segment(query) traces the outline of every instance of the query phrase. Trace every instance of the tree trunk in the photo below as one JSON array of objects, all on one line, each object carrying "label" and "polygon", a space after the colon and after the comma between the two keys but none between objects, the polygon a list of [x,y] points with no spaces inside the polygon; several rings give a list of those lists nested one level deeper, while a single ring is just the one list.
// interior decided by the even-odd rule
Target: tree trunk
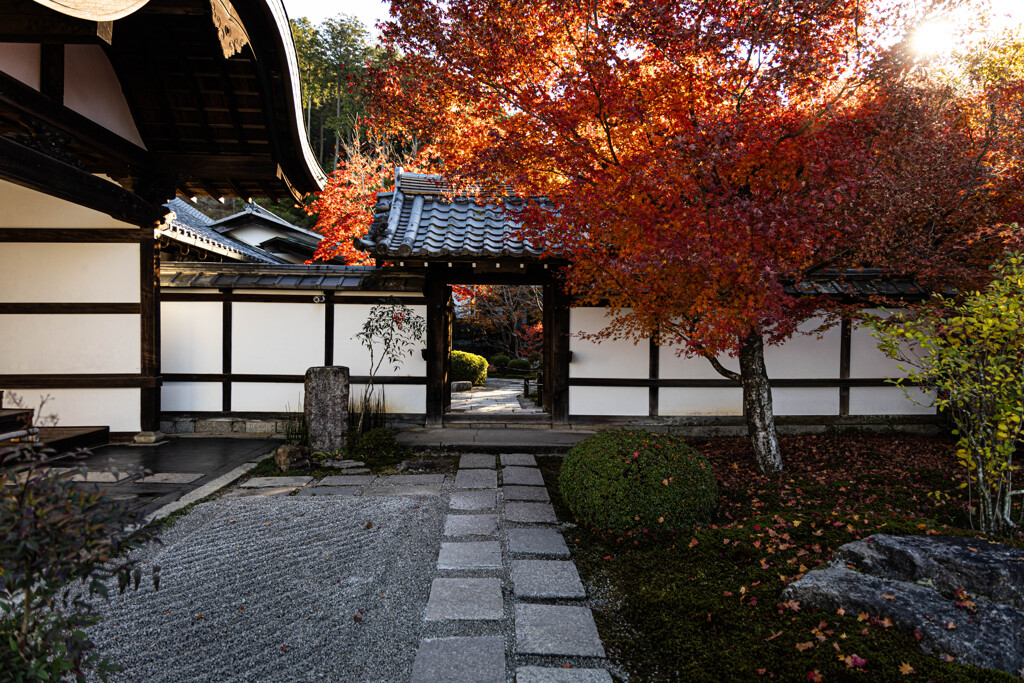
[{"label": "tree trunk", "polygon": [[759,471],[763,474],[779,473],[782,469],[782,463],[775,425],[770,387],[764,362],[763,347],[763,340],[760,334],[752,333],[742,339],[739,356],[740,366],[740,374],[725,368],[714,356],[705,356],[720,375],[741,383],[743,390],[743,402],[748,431]]},{"label": "tree trunk", "polygon": [[758,334],[753,333],[743,339],[739,354],[740,372],[742,378],[744,410],[749,432],[759,471],[763,474],[779,473],[782,469],[782,462],[774,419],[771,391],[764,362],[763,338]]}]

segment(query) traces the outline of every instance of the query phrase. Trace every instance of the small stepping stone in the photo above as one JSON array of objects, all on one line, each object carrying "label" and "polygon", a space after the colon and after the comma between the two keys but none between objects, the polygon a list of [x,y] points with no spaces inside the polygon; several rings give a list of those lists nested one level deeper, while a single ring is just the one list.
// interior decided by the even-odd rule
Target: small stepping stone
[{"label": "small stepping stone", "polygon": [[516,671],[516,683],[614,683],[608,671],[601,669],[569,669],[536,667],[531,666],[527,667],[518,667]]},{"label": "small stepping stone", "polygon": [[496,506],[496,493],[492,491],[480,490],[482,491],[456,491],[451,494],[450,503],[450,509],[457,510],[479,510],[494,509]]},{"label": "small stepping stone", "polygon": [[495,470],[477,469],[457,471],[455,482],[455,489],[497,489],[497,474]]},{"label": "small stepping stone", "polygon": [[515,597],[521,599],[584,599],[586,594],[573,561],[545,560],[517,560],[512,562],[512,576]]},{"label": "small stepping stone", "polygon": [[296,487],[302,487],[314,479],[308,476],[294,476],[292,477],[258,477],[250,479],[240,485],[243,488]]},{"label": "small stepping stone", "polygon": [[126,472],[92,471],[87,471],[84,475],[80,474],[75,474],[69,480],[75,482],[98,483],[117,483],[128,479],[131,475]]},{"label": "small stepping stone", "polygon": [[549,502],[550,498],[546,488],[534,486],[503,486],[502,489],[505,501],[522,501]]},{"label": "small stepping stone", "polygon": [[521,523],[542,523],[553,524],[558,522],[553,508],[550,504],[544,503],[518,502],[509,502],[504,505],[504,517],[507,521]]},{"label": "small stepping stone", "polygon": [[391,486],[409,486],[431,484],[442,484],[446,476],[442,474],[408,474],[406,475],[393,475],[383,478],[383,482],[378,482],[378,484],[382,483]]},{"label": "small stepping stone", "polygon": [[496,514],[483,514],[481,515],[448,515],[445,522],[444,535],[449,536],[496,536],[498,531],[498,518]]},{"label": "small stepping stone", "polygon": [[509,552],[515,554],[552,556],[557,557],[569,557],[570,553],[560,532],[553,529],[512,528],[508,530],[508,538]]},{"label": "small stepping stone", "polygon": [[361,467],[356,467],[343,470],[344,474],[339,476],[363,475],[372,473],[369,468]]},{"label": "small stepping stone", "polygon": [[324,486],[316,486],[299,489],[297,496],[305,497],[318,496],[355,496],[359,495],[360,488],[351,486],[346,487]]},{"label": "small stepping stone", "polygon": [[433,580],[424,618],[427,621],[464,620],[494,620],[503,618],[503,602],[500,578],[438,578]]},{"label": "small stepping stone", "polygon": [[349,460],[325,460],[322,464],[324,467],[343,470],[347,470],[355,468],[361,469],[365,469],[365,463],[359,461]]},{"label": "small stepping stone", "polygon": [[287,496],[297,489],[294,487],[286,487],[268,488],[265,487],[261,488],[238,488],[223,495],[222,499],[272,497]]},{"label": "small stepping stone", "polygon": [[370,473],[363,475],[340,475],[324,477],[317,485],[328,486],[360,486],[372,483],[378,478]]},{"label": "small stepping stone", "polygon": [[372,486],[366,489],[363,496],[416,496],[420,495],[431,496],[436,496],[440,494],[441,485],[424,485],[420,486]]},{"label": "small stepping stone", "polygon": [[532,454],[520,453],[501,454],[501,462],[502,466],[517,466],[536,467],[537,463],[535,458]]},{"label": "small stepping stone", "polygon": [[469,453],[461,456],[459,464],[459,469],[494,469],[496,466],[496,459],[494,455],[484,454]]},{"label": "small stepping stone", "polygon": [[502,469],[503,486],[513,485],[532,486],[537,486],[544,487],[544,482],[540,470],[536,468],[518,467],[506,467]]},{"label": "small stepping stone", "polygon": [[483,541],[479,542],[442,542],[438,559],[438,570],[478,570],[501,569],[502,565],[501,549],[499,541]]},{"label": "small stepping stone", "polygon": [[517,604],[515,610],[516,653],[523,654],[604,657],[605,653],[590,609],[585,607],[551,605]]},{"label": "small stepping stone", "polygon": [[497,636],[481,637],[421,639],[413,667],[410,683],[506,683],[504,638]]},{"label": "small stepping stone", "polygon": [[154,484],[188,484],[201,478],[206,475],[201,473],[183,472],[172,472],[168,473],[155,473],[151,475],[143,477],[137,480],[137,483]]}]

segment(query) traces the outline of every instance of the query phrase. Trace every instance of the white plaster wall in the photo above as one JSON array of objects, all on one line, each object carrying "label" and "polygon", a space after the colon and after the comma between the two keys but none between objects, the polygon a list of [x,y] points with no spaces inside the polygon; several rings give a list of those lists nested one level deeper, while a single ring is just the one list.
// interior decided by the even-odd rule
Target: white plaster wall
[{"label": "white plaster wall", "polygon": [[162,302],[160,306],[161,314],[161,371],[165,373],[220,373],[222,369],[222,304],[218,302]]},{"label": "white plaster wall", "polygon": [[97,45],[65,45],[65,82],[64,105],[141,147],[145,146],[139,134],[115,72],[101,47]]},{"label": "white plaster wall", "polygon": [[605,317],[606,308],[601,307],[582,307],[570,309],[570,349],[573,353],[569,368],[570,378],[599,378],[604,377],[627,378],[647,378],[649,374],[649,347],[646,339],[637,344],[630,340],[605,340],[597,344],[575,336],[580,333],[596,333],[608,326],[612,319]]},{"label": "white plaster wall", "polygon": [[[680,357],[676,353],[678,347],[665,344],[659,348],[659,376],[663,379],[697,379],[720,380],[726,379],[713,369],[709,361],[702,357]],[[723,366],[734,371],[739,372],[738,359],[723,355],[718,357]]]},{"label": "white plaster wall", "polygon": [[839,415],[840,391],[839,387],[827,388],[776,388],[772,389],[773,408],[775,415]]},{"label": "white plaster wall", "polygon": [[[426,388],[422,385],[391,385],[383,386],[377,385],[374,393],[378,395],[382,388],[385,399],[386,413],[407,413],[422,414],[426,412]],[[367,385],[353,384],[350,388],[350,403],[355,399],[361,398]]]},{"label": "white plaster wall", "polygon": [[667,416],[690,415],[688,416],[742,415],[742,388],[660,388],[659,393],[659,415]]},{"label": "white plaster wall", "polygon": [[838,324],[818,335],[809,333],[821,325],[821,318],[813,318],[799,325],[797,333],[780,346],[765,346],[765,362],[768,375],[771,379],[838,378],[840,373],[840,345],[841,333]]},{"label": "white plaster wall", "polygon": [[916,405],[910,401],[899,387],[850,387],[850,415],[933,415],[936,411],[930,404],[932,399],[930,392],[925,392],[916,388],[910,390],[911,394],[922,405]]},{"label": "white plaster wall", "polygon": [[10,405],[6,397],[12,393],[22,397],[27,407],[38,407],[41,395],[49,397],[40,414],[44,416],[53,414],[57,416],[57,426],[108,426],[112,432],[140,432],[141,392],[138,388],[100,389],[6,389],[0,386],[5,392],[5,406]]},{"label": "white plaster wall", "polygon": [[6,43],[0,42],[0,70],[38,91],[40,87],[41,77],[41,48],[40,44],[22,43]]},{"label": "white plaster wall", "polygon": [[232,372],[243,374],[304,374],[309,367],[322,366],[324,361],[324,308],[323,304],[261,303],[237,302],[232,304]]},{"label": "white plaster wall", "polygon": [[[370,367],[369,352],[354,336],[361,331],[373,304],[335,304],[334,364],[342,366],[348,366],[351,375],[368,375]],[[425,338],[413,350],[412,355],[406,356],[398,370],[386,362],[380,366],[377,375],[382,377],[387,376],[413,376],[420,377],[426,375],[426,362],[422,356],[421,349],[425,348]],[[418,305],[409,307],[418,315],[426,317],[426,305]],[[378,345],[376,358],[380,358]]]},{"label": "white plaster wall", "polygon": [[[138,228],[130,224],[119,221],[106,214],[4,181],[0,179],[0,227],[25,228]],[[4,244],[3,249],[10,245]]]},{"label": "white plaster wall", "polygon": [[648,388],[620,387],[569,387],[569,411],[571,415],[595,415],[646,416],[649,411]]},{"label": "white plaster wall", "polygon": [[268,412],[297,411],[301,408],[304,395],[304,384],[234,382],[232,386],[231,405],[233,411],[249,411]]},{"label": "white plaster wall", "polygon": [[141,373],[140,349],[141,345],[140,315],[65,315],[7,315],[0,317],[0,374]]},{"label": "white plaster wall", "polygon": [[140,301],[139,244],[101,243],[8,243],[0,247],[0,301],[32,303],[43,302],[57,302],[136,303]]},{"label": "white plaster wall", "polygon": [[[187,412],[202,411],[215,412],[222,410],[222,385],[218,383],[188,383],[166,382],[161,389],[161,410]],[[232,388],[233,390],[239,385],[235,384]]]},{"label": "white plaster wall", "polygon": [[[851,358],[850,377],[855,378],[878,378],[901,377],[906,374],[898,369],[899,362],[889,358],[877,348],[877,339],[871,336],[871,330],[854,322],[851,332]],[[878,314],[882,311],[870,309],[865,313]]]},{"label": "white plaster wall", "polygon": [[242,241],[252,245],[257,245],[271,238],[284,235],[281,231],[270,230],[260,226],[247,226],[228,231],[228,235]]}]

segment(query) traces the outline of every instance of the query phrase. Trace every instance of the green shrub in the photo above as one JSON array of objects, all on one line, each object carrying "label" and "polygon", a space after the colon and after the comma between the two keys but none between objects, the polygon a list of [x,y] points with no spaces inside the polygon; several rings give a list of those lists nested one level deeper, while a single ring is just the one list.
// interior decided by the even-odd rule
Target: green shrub
[{"label": "green shrub", "polygon": [[498,354],[491,358],[491,363],[496,369],[499,375],[503,375],[508,367],[508,366],[511,361],[510,357],[504,354]]},{"label": "green shrub", "polygon": [[399,462],[407,456],[409,451],[398,443],[394,435],[388,428],[376,428],[366,432],[359,437],[355,447],[354,458],[364,462],[371,467],[385,466]]},{"label": "green shrub", "polygon": [[462,351],[454,350],[451,354],[451,381],[470,381],[476,386],[483,385],[487,377],[487,360],[482,356]]},{"label": "green shrub", "polygon": [[597,529],[621,533],[686,529],[709,520],[715,508],[717,496],[717,485],[711,465],[703,456],[676,437],[640,431],[617,430],[594,435],[578,443],[564,459],[559,478],[560,493],[568,507],[579,520]]}]

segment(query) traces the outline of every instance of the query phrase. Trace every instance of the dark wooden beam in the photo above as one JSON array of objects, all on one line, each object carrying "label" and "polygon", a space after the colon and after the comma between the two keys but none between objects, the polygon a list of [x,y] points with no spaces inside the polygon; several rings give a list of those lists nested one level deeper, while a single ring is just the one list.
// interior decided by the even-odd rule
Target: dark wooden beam
[{"label": "dark wooden beam", "polygon": [[[160,371],[160,307],[158,294],[159,288],[159,250],[156,240],[150,239],[139,243],[141,330],[141,347],[140,352],[141,374],[148,377],[157,377]],[[155,431],[159,430],[160,412],[160,390],[158,386],[142,387],[141,393],[140,424],[142,431]]]},{"label": "dark wooden beam", "polygon": [[[660,347],[656,335],[650,338],[648,351],[649,355],[649,378],[657,381],[660,377]],[[659,389],[656,385],[649,387],[649,406],[648,415],[651,417],[657,417],[659,413]]]},{"label": "dark wooden beam", "polygon": [[446,354],[448,346],[446,317],[448,304],[451,296],[451,288],[443,282],[436,279],[429,279],[426,284],[425,294],[427,299],[427,338],[426,349],[427,353],[426,425],[439,426],[443,424],[445,401],[444,385],[446,378]]},{"label": "dark wooden beam", "polygon": [[35,243],[63,242],[98,243],[131,243],[153,238],[154,232],[153,228],[129,229],[80,229],[38,228],[0,228],[0,243],[26,242]]},{"label": "dark wooden beam", "polygon": [[[852,329],[850,317],[844,316],[842,319],[840,329],[840,365],[839,372],[841,380],[848,380],[850,376]],[[849,415],[850,401],[850,385],[842,385],[840,389],[840,415]]]},{"label": "dark wooden beam", "polygon": [[569,365],[571,357],[570,352],[570,298],[561,282],[556,279],[553,284],[551,321],[552,325],[552,346],[551,416],[553,424],[567,424],[569,420],[569,394],[570,380]]},{"label": "dark wooden beam", "polygon": [[86,44],[110,43],[112,32],[112,22],[98,22],[75,18],[24,0],[4,0],[0,5],[0,42]]},{"label": "dark wooden beam", "polygon": [[140,374],[43,374],[21,375],[6,374],[0,376],[0,386],[11,389],[45,389],[68,388],[135,388],[159,386],[162,379],[161,377],[146,377]]},{"label": "dark wooden beam", "polygon": [[[228,381],[246,383],[304,383],[304,375],[256,374],[221,373],[166,373],[162,375],[163,382],[192,383],[220,383]],[[428,382],[425,377],[406,377],[402,376],[392,377],[385,376],[373,378],[373,383],[383,385],[423,385]],[[366,384],[370,382],[371,377],[354,375],[350,377],[350,384]]]},{"label": "dark wooden beam", "polygon": [[107,315],[111,314],[122,315],[130,314],[137,315],[141,314],[141,306],[137,303],[91,303],[87,302],[57,303],[39,302],[41,303],[0,303],[0,314],[9,315],[22,315],[29,314],[48,315],[79,314]]},{"label": "dark wooden beam", "polygon": [[332,366],[334,362],[335,326],[335,299],[333,291],[325,291],[324,296],[324,362],[325,366]]},{"label": "dark wooden beam", "polygon": [[141,226],[155,226],[166,212],[163,208],[149,203],[118,185],[5,138],[0,138],[0,178],[107,214],[120,221]]},{"label": "dark wooden beam", "polygon": [[42,44],[41,48],[40,91],[55,102],[63,104],[64,98],[65,72],[65,50],[63,44]]},{"label": "dark wooden beam", "polygon": [[[231,410],[231,387],[232,359],[232,300],[225,298],[222,305],[222,372],[224,376],[222,383],[222,410],[226,412]],[[224,294],[229,290],[221,290]]]},{"label": "dark wooden beam", "polygon": [[[573,378],[569,380],[569,386],[592,387],[652,387],[675,388],[741,388],[740,382],[727,379],[659,379],[605,377],[607,378]],[[797,379],[769,379],[770,385],[774,388],[811,388],[878,387],[894,386],[885,378],[801,378]],[[904,386],[920,386],[916,383],[905,381]]]}]

